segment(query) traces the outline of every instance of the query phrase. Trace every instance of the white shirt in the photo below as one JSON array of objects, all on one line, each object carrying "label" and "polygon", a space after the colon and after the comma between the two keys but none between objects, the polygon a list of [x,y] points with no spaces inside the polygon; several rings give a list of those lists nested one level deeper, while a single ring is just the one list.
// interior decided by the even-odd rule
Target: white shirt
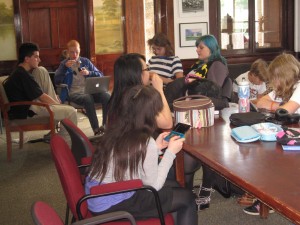
[{"label": "white shirt", "polygon": [[[259,94],[263,94],[266,90],[266,85],[264,81],[261,85],[256,85],[250,82],[248,78],[248,75],[249,71],[238,76],[235,80],[237,83],[241,82],[243,78],[247,81],[249,82],[250,94],[250,100],[252,100],[257,99],[257,95]],[[238,92],[238,86],[234,81],[233,86],[233,90],[234,92]]]},{"label": "white shirt", "polygon": [[[300,105],[300,82],[297,82],[294,86],[295,89],[290,99],[289,100],[289,101],[293,101]],[[272,100],[278,102],[282,102],[282,98],[275,98],[276,94],[275,95],[275,91],[273,91],[268,94],[271,99]],[[300,114],[300,107],[294,112]]]}]

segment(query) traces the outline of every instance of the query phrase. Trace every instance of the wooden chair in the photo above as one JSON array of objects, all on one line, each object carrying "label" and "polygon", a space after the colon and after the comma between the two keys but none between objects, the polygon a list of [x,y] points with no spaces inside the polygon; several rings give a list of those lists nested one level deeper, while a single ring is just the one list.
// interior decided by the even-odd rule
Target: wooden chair
[{"label": "wooden chair", "polygon": [[[55,126],[54,115],[48,104],[36,102],[29,101],[17,102],[9,102],[3,85],[3,81],[8,77],[3,75],[0,79],[0,106],[2,113],[3,117],[3,121],[5,128],[6,132],[7,152],[7,160],[11,162],[12,146],[12,139],[11,132],[19,132],[19,149],[23,148],[23,133],[27,131],[47,130],[51,130],[51,136],[55,135]],[[22,119],[9,120],[8,113],[11,106],[16,106],[19,105],[35,105],[45,107],[49,114],[49,116],[37,117]]]}]

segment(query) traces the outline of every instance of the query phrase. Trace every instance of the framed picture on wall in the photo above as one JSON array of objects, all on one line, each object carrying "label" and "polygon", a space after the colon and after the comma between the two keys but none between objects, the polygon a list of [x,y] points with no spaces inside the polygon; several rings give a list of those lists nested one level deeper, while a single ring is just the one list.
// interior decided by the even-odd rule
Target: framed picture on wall
[{"label": "framed picture on wall", "polygon": [[16,39],[14,23],[13,1],[14,0],[0,0],[0,26],[1,30],[0,35],[0,46],[1,52],[0,57],[0,61],[5,61],[16,60],[17,58],[17,54]]},{"label": "framed picture on wall", "polygon": [[195,41],[200,37],[203,35],[206,35],[208,32],[208,23],[206,22],[197,22],[193,23],[180,23],[179,26],[180,43],[180,47],[191,47],[195,46]]},{"label": "framed picture on wall", "polygon": [[182,17],[207,17],[208,15],[208,0],[178,0],[179,4],[178,6],[179,8],[179,16]]}]

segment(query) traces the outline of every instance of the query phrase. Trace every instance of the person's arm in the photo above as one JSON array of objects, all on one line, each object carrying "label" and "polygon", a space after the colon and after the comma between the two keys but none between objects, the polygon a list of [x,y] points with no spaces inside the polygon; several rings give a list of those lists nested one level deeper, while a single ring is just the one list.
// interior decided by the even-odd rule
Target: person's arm
[{"label": "person's arm", "polygon": [[[102,72],[96,68],[96,67],[89,59],[81,57],[82,65],[83,65],[85,69],[79,73],[85,73],[81,75],[85,75],[90,77],[93,77],[100,76],[100,77],[104,76]],[[85,70],[87,71],[84,71]]]},{"label": "person's arm", "polygon": [[261,108],[266,109],[272,111],[274,111],[279,108],[280,104],[280,102],[277,102],[273,100],[270,96],[271,95],[275,95],[274,92],[272,92],[269,94],[264,96],[259,99],[258,100],[256,104],[257,108]]},{"label": "person's arm", "polygon": [[184,77],[183,70],[182,62],[181,61],[179,57],[175,56],[173,60],[172,67],[173,74],[175,75],[175,79],[181,78]]},{"label": "person's arm", "polygon": [[300,106],[297,102],[291,100],[289,101],[288,102],[284,104],[277,108],[281,108],[285,109],[290,113],[295,113],[298,109]]},{"label": "person's arm", "polygon": [[54,104],[59,104],[61,103],[57,101],[52,98],[48,95],[44,93],[37,99],[41,102],[44,103],[51,105]]},{"label": "person's arm", "polygon": [[183,77],[183,75],[184,77],[183,72],[176,72],[175,75],[176,79],[179,78]]},{"label": "person's arm", "polygon": [[66,73],[68,68],[65,65],[65,64],[67,61],[67,59],[63,60],[60,64],[58,68],[55,72],[55,78],[54,76],[55,84],[59,84],[63,83],[64,77],[65,79]]},{"label": "person's arm", "polygon": [[[161,80],[162,78],[163,84],[167,84],[173,81],[173,79],[162,77],[164,76],[160,76]],[[156,73],[151,73],[154,74]]]},{"label": "person's arm", "polygon": [[299,109],[300,105],[300,84],[298,83],[297,82],[296,87],[289,101],[283,104],[281,103],[282,102],[274,101],[275,97],[275,92],[273,91],[259,99],[257,103],[257,107],[260,108],[269,109],[267,110],[275,111],[279,108],[281,108],[285,109],[290,113],[294,113]]},{"label": "person's arm", "polygon": [[[182,148],[183,143],[184,139],[180,138],[178,137],[172,137],[169,142],[167,150],[166,150],[162,159],[158,165],[157,162],[159,149],[153,138],[151,138],[147,147],[147,151],[143,166],[143,172],[141,177],[143,184],[153,186],[156,190],[160,190],[164,184],[167,177],[169,171],[177,154]],[[159,135],[158,139],[163,137],[165,135]]]},{"label": "person's arm", "polygon": [[222,87],[225,79],[228,75],[228,70],[227,66],[223,64],[223,63],[219,61],[214,61],[216,62],[213,62],[208,71],[207,78],[207,79],[212,81],[219,85],[221,87]]},{"label": "person's arm", "polygon": [[173,124],[173,122],[172,115],[165,96],[163,90],[163,83],[161,78],[157,74],[153,74],[152,76],[152,80],[151,82],[154,88],[161,94],[163,105],[163,109],[159,114],[156,119],[158,127],[162,129],[168,129],[172,128]]},{"label": "person's arm", "polygon": [[279,108],[281,108],[285,109],[290,113],[295,113],[300,106],[297,102],[291,100],[286,103],[282,105],[281,104],[280,102],[273,101],[270,97],[269,95],[265,95],[264,97],[260,98],[257,102],[256,106],[259,108],[263,108],[271,111],[275,111]]}]

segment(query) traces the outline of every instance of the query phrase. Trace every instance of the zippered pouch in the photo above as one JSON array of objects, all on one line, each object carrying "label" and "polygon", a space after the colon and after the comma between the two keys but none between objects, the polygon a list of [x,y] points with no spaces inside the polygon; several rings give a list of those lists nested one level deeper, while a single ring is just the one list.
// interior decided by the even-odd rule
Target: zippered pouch
[{"label": "zippered pouch", "polygon": [[256,141],[260,139],[260,135],[255,129],[250,126],[242,126],[234,128],[233,128],[231,132],[231,135],[236,141],[244,143],[252,142]]}]

